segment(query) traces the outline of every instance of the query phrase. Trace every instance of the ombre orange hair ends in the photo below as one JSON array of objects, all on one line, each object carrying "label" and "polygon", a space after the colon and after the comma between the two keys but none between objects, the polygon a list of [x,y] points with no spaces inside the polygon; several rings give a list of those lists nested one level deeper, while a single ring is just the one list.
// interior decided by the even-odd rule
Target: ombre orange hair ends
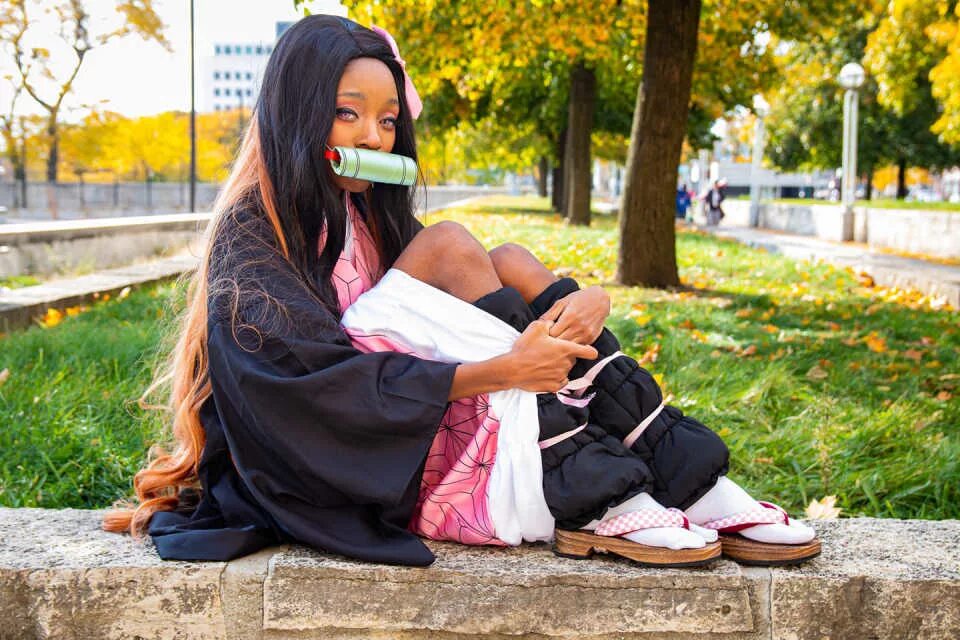
[{"label": "ombre orange hair ends", "polygon": [[147,465],[134,476],[133,484],[137,501],[120,500],[103,516],[102,529],[113,532],[129,532],[136,540],[145,536],[151,517],[158,511],[170,511],[177,508],[180,490],[198,486],[198,465],[205,442],[205,433],[199,417],[200,409],[212,392],[208,374],[207,325],[210,254],[224,218],[240,202],[253,197],[262,205],[263,213],[270,222],[283,255],[289,260],[289,250],[277,212],[274,190],[261,152],[256,113],[251,120],[231,173],[215,202],[204,253],[187,289],[187,303],[178,340],[164,371],[143,394],[141,401],[167,382],[172,383],[168,409],[172,411],[173,454],[157,444],[150,448]]}]

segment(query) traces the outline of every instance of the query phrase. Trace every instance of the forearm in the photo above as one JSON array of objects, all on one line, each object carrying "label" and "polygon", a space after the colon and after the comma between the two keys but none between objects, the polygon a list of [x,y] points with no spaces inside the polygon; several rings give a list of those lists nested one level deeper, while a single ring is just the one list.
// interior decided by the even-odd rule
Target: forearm
[{"label": "forearm", "polygon": [[452,401],[485,393],[509,389],[516,386],[512,376],[513,368],[510,364],[508,355],[503,355],[481,362],[460,364],[455,371],[448,399]]}]

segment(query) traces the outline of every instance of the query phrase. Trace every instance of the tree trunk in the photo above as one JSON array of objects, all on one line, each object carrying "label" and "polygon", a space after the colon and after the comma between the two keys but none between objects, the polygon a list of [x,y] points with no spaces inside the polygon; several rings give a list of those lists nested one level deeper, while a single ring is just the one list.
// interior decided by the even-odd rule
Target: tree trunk
[{"label": "tree trunk", "polygon": [[905,158],[899,158],[897,164],[897,186],[896,199],[903,199],[907,197],[906,177],[907,163]]},{"label": "tree trunk", "polygon": [[47,131],[49,138],[49,151],[47,159],[47,166],[46,175],[48,183],[56,183],[58,178],[59,142],[59,134],[56,119],[56,113],[52,113],[48,122]]},{"label": "tree trunk", "polygon": [[868,201],[872,200],[873,190],[873,186],[872,184],[874,176],[874,170],[872,167],[867,170],[866,175],[865,195],[865,199]]},{"label": "tree trunk", "polygon": [[539,160],[538,171],[538,195],[541,197],[547,197],[547,177],[550,170],[549,161],[547,157],[542,155]]},{"label": "tree trunk", "polygon": [[557,166],[554,167],[553,172],[552,206],[555,211],[562,214],[565,209],[564,203],[565,199],[565,155],[567,131],[566,128],[561,131],[556,143],[557,159]]},{"label": "tree trunk", "polygon": [[596,97],[596,80],[594,71],[585,67],[580,61],[571,71],[571,81],[569,106],[567,151],[570,165],[567,176],[569,180],[568,191],[569,196],[566,204],[565,217],[570,224],[589,226],[591,216],[590,203],[592,180],[592,168],[590,148]]},{"label": "tree trunk", "polygon": [[674,217],[677,170],[687,125],[693,66],[696,53],[701,0],[649,0],[644,58],[643,78],[637,94],[620,215],[620,243],[616,278],[621,284],[664,287],[679,285],[676,257]]}]

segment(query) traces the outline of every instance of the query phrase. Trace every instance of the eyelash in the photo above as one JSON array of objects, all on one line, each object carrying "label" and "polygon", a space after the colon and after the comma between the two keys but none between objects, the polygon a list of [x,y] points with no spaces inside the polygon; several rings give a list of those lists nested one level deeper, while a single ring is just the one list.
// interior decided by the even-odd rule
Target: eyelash
[{"label": "eyelash", "polygon": [[[336,111],[337,116],[346,115],[357,117],[357,114],[350,109],[344,108],[337,108]],[[395,118],[385,118],[380,122],[389,122],[391,126],[395,128],[398,124],[398,120]]]}]

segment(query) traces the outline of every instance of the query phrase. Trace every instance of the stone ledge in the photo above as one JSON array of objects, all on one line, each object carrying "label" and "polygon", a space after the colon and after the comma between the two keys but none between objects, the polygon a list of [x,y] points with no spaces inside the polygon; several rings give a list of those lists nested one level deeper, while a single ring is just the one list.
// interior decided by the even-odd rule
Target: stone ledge
[{"label": "stone ledge", "polygon": [[138,638],[387,639],[546,638],[609,640],[616,638],[732,640],[842,638],[950,638],[960,636],[960,521],[915,521],[856,519],[816,523],[824,544],[823,556],[799,568],[744,568],[725,560],[700,570],[654,570],[603,557],[585,562],[554,557],[545,544],[509,549],[483,548],[430,542],[438,561],[421,569],[359,563],[296,546],[275,547],[226,563],[163,562],[150,544],[99,530],[100,511],[0,508],[0,638]]}]

